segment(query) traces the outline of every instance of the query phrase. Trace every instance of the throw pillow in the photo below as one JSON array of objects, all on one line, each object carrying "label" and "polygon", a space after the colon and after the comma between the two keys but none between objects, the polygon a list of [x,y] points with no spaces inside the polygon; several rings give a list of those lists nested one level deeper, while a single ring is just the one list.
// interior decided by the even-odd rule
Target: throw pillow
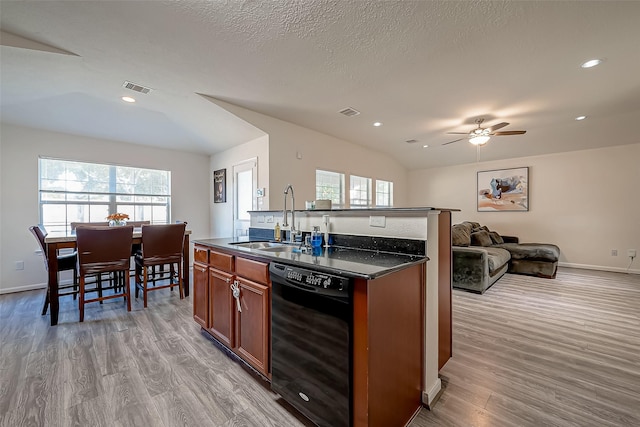
[{"label": "throw pillow", "polygon": [[472,230],[480,227],[480,224],[476,222],[466,221],[461,224],[466,224],[470,226]]},{"label": "throw pillow", "polygon": [[498,233],[494,231],[490,231],[489,234],[493,244],[500,244],[504,243],[503,237],[498,234]]},{"label": "throw pillow", "polygon": [[457,224],[452,227],[452,246],[462,246],[466,247],[470,245],[471,241],[470,238],[470,234],[467,229],[467,227]]},{"label": "throw pillow", "polygon": [[475,232],[471,234],[471,245],[474,246],[492,246],[493,243],[489,234],[487,231],[482,230],[482,231]]}]

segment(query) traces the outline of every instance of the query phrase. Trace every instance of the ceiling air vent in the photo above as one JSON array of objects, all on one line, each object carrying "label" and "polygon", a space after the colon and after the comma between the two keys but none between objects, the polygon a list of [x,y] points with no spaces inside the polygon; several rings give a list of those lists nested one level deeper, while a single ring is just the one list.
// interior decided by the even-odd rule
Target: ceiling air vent
[{"label": "ceiling air vent", "polygon": [[344,109],[339,111],[338,113],[342,114],[348,117],[350,117],[355,116],[360,114],[360,112],[351,107],[348,107]]},{"label": "ceiling air vent", "polygon": [[123,82],[123,87],[130,90],[141,93],[146,94],[148,94],[151,90],[151,88],[146,87],[127,81]]}]

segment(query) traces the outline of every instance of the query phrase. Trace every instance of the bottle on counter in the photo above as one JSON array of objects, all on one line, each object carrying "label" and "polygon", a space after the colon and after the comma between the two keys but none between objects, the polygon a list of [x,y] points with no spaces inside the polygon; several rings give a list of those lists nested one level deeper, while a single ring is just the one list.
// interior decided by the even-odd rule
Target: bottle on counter
[{"label": "bottle on counter", "polygon": [[312,248],[318,248],[322,246],[322,235],[320,231],[320,227],[318,226],[313,226],[313,229],[311,235],[311,244]]},{"label": "bottle on counter", "polygon": [[279,222],[277,222],[274,229],[274,240],[278,242],[281,240],[281,230],[279,224]]}]

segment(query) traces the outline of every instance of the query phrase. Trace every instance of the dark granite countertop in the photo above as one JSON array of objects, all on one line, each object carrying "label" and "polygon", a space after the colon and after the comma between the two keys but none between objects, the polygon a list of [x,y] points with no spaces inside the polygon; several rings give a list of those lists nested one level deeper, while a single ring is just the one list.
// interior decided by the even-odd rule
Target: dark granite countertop
[{"label": "dark granite countertop", "polygon": [[233,244],[236,243],[248,242],[248,238],[219,238],[217,239],[204,239],[194,240],[192,243],[218,249],[230,250],[240,254],[244,254],[262,258],[268,261],[275,261],[280,263],[303,268],[309,268],[326,273],[355,278],[373,279],[429,260],[426,256],[411,255],[340,247],[321,248],[316,252],[271,252],[259,249],[251,249]]}]

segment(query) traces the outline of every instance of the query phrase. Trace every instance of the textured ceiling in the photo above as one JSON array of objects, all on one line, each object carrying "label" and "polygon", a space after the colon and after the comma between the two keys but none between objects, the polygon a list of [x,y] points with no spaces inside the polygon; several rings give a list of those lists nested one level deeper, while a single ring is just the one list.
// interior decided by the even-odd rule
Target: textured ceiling
[{"label": "textured ceiling", "polygon": [[[340,1],[252,1],[218,2],[81,1],[0,2],[0,24],[3,32],[0,62],[1,118],[3,122],[69,133],[211,154],[258,137],[264,133],[208,101],[206,95],[388,153],[411,170],[477,161],[477,150],[465,141],[441,146],[456,137],[446,132],[471,130],[477,117],[485,117],[487,126],[504,121],[512,124],[502,130],[527,130],[526,135],[495,137],[479,151],[481,161],[640,142],[635,126],[640,120],[640,2]],[[147,95],[136,94],[137,104],[124,104],[119,97],[131,93],[121,86],[125,79],[154,89]],[[595,57],[606,59],[602,65],[584,71],[580,63]],[[363,113],[349,119],[336,112],[350,106]],[[573,117],[584,114],[589,119],[577,123]],[[374,129],[372,122],[381,121],[384,125]]]}]

